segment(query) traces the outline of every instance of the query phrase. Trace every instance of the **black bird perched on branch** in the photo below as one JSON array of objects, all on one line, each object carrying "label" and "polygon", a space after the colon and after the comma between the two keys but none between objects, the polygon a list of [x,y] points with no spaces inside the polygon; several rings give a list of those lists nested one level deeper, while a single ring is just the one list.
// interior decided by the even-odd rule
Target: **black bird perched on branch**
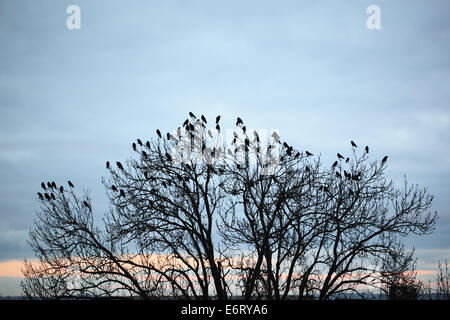
[{"label": "black bird perched on branch", "polygon": [[37,194],[38,194],[40,200],[43,200],[44,199],[42,193],[38,192]]},{"label": "black bird perched on branch", "polygon": [[163,138],[162,137],[161,133],[159,129],[157,129],[156,132],[159,138]]},{"label": "black bird perched on branch", "polygon": [[50,196],[46,193],[44,195],[46,200],[50,201],[51,200]]},{"label": "black bird perched on branch", "polygon": [[204,115],[202,113],[201,118],[201,120],[205,123],[207,123],[207,121]]},{"label": "black bird perched on branch", "polygon": [[132,146],[132,147],[135,152],[137,148],[136,143],[133,143]]},{"label": "black bird perched on branch", "polygon": [[52,189],[52,184],[49,182],[47,182],[47,187],[51,189]]},{"label": "black bird perched on branch", "polygon": [[389,156],[385,156],[382,160],[382,164],[383,164],[387,161],[388,157]]},{"label": "black bird perched on branch", "polygon": [[62,194],[64,191],[64,190],[63,186],[60,186],[59,190]]},{"label": "black bird perched on branch", "polygon": [[219,114],[216,118],[216,124],[218,124],[221,118],[221,117]]},{"label": "black bird perched on branch", "polygon": [[344,159],[344,157],[339,153],[337,153],[337,157],[340,159]]},{"label": "black bird perched on branch", "polygon": [[112,185],[111,188],[114,192],[117,192],[118,190],[116,186],[114,185]]},{"label": "black bird perched on branch", "polygon": [[125,193],[123,189],[120,190],[120,195],[121,197],[125,197]]},{"label": "black bird perched on branch", "polygon": [[141,148],[143,144],[141,140],[139,139],[137,139],[137,141],[140,147],[141,145]]},{"label": "black bird perched on branch", "polygon": [[306,155],[309,156],[313,156],[313,154],[308,151],[306,151]]},{"label": "black bird perched on branch", "polygon": [[166,152],[165,155],[168,160],[168,161],[172,161],[172,158],[170,154]]},{"label": "black bird perched on branch", "polygon": [[188,125],[189,121],[190,120],[186,119],[183,124],[183,127],[186,127]]},{"label": "black bird perched on branch", "polygon": [[90,209],[90,207],[87,201],[83,201],[83,205],[88,208]]},{"label": "black bird perched on branch", "polygon": [[69,187],[74,188],[74,185],[73,184],[69,179],[68,183]]},{"label": "black bird perched on branch", "polygon": [[332,166],[332,168],[334,168],[338,165],[338,161],[335,161]]},{"label": "black bird perched on branch", "polygon": [[194,119],[196,119],[195,115],[191,112],[189,112],[189,116]]},{"label": "black bird perched on branch", "polygon": [[110,167],[110,163],[108,160],[106,163],[106,169],[109,169]]},{"label": "black bird perched on branch", "polygon": [[336,178],[337,176],[340,180],[342,178],[341,174],[338,172],[334,173],[336,174]]},{"label": "black bird perched on branch", "polygon": [[52,182],[52,188],[57,189],[57,186],[55,182],[53,180]]},{"label": "black bird perched on branch", "polygon": [[289,146],[286,142],[283,142],[283,145],[286,149],[290,147]]},{"label": "black bird perched on branch", "polygon": [[142,151],[142,153],[143,157],[147,159],[147,153],[144,151]]},{"label": "black bird perched on branch", "polygon": [[238,125],[243,124],[243,122],[241,118],[239,117],[237,117],[236,126],[240,126]]},{"label": "black bird perched on branch", "polygon": [[44,190],[46,190],[46,187],[44,181],[43,183],[42,181],[41,186],[43,189]]},{"label": "black bird perched on branch", "polygon": [[117,161],[116,163],[118,168],[121,170],[125,170],[124,169],[122,165],[121,162]]},{"label": "black bird perched on branch", "polygon": [[54,194],[52,192],[51,194],[51,198],[54,200],[56,200],[56,198]]},{"label": "black bird perched on branch", "polygon": [[351,174],[349,174],[345,169],[344,171],[344,175],[347,179],[351,179]]},{"label": "black bird perched on branch", "polygon": [[299,156],[300,158],[300,152],[297,152],[295,156],[296,160]]},{"label": "black bird perched on branch", "polygon": [[345,162],[348,163],[350,159],[351,158],[347,157]]},{"label": "black bird perched on branch", "polygon": [[352,140],[351,141],[351,145],[356,148],[357,148],[357,147],[356,143]]},{"label": "black bird perched on branch", "polygon": [[171,134],[169,132],[165,135],[167,136],[167,140],[170,140],[171,136]]},{"label": "black bird perched on branch", "polygon": [[150,148],[150,142],[148,141],[146,141],[146,146],[149,150]]},{"label": "black bird perched on branch", "polygon": [[220,126],[218,123],[216,126],[216,130],[219,131],[220,131]]},{"label": "black bird perched on branch", "polygon": [[369,148],[367,145],[365,148],[365,152],[368,153],[369,153]]}]

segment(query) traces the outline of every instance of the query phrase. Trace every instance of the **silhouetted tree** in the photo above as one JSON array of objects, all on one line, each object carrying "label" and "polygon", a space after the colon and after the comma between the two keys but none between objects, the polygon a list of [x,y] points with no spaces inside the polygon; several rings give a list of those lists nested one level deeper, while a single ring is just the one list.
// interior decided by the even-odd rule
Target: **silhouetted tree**
[{"label": "silhouetted tree", "polygon": [[[332,166],[323,164],[312,152],[296,150],[286,142],[282,142],[275,131],[263,138],[255,131],[247,130],[242,119],[238,117],[231,141],[221,141],[220,128],[207,130],[205,116],[200,120],[191,112],[188,119],[172,134],[163,137],[158,130],[157,139],[132,145],[137,156],[123,163],[116,161],[117,169],[107,161],[109,177],[103,179],[111,205],[104,219],[104,229],[94,224],[93,207],[88,193],[77,194],[73,185],[51,196],[40,197],[41,207],[28,241],[37,255],[37,262],[29,261],[25,264],[23,290],[29,296],[82,298],[104,296],[139,296],[143,298],[174,296],[189,299],[227,299],[234,295],[241,295],[246,299],[265,296],[270,299],[285,299],[294,293],[304,300],[312,297],[327,299],[337,294],[356,292],[381,283],[382,261],[405,236],[411,233],[422,235],[432,232],[437,216],[427,212],[431,206],[432,198],[426,190],[406,184],[399,190],[384,175],[388,156],[381,161],[369,161],[367,149],[358,155],[356,143],[352,141],[352,155],[346,159],[339,153]],[[48,188],[58,189],[53,182]],[[218,115],[215,125],[221,120]]]},{"label": "silhouetted tree", "polygon": [[443,265],[440,260],[439,262],[438,260],[438,273],[436,281],[437,283],[437,294],[439,299],[441,299],[450,300],[450,276],[449,272],[448,263],[446,259]]},{"label": "silhouetted tree", "polygon": [[389,300],[417,300],[423,289],[424,285],[422,282],[416,279],[417,275],[416,268],[417,260],[413,257],[414,250],[407,252],[403,245],[401,243],[395,244],[393,244],[381,259],[381,275],[380,280],[382,284],[381,288]]}]

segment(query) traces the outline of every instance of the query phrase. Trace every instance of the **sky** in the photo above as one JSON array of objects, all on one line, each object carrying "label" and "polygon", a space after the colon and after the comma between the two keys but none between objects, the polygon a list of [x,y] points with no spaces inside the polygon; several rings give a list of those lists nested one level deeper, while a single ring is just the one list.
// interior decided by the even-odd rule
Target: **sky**
[{"label": "sky", "polygon": [[[91,190],[95,217],[99,220],[109,207],[100,177],[106,176],[105,161],[123,161],[132,156],[131,143],[137,138],[149,139],[155,137],[156,127],[165,132],[175,130],[186,118],[189,111],[213,119],[220,114],[223,120],[222,127],[231,127],[239,115],[250,128],[277,129],[284,140],[297,148],[319,154],[325,163],[333,163],[337,152],[350,152],[350,139],[361,145],[370,145],[372,159],[390,155],[386,175],[399,183],[405,174],[408,181],[427,188],[435,197],[433,208],[440,216],[433,235],[405,239],[409,246],[414,246],[419,260],[418,268],[428,274],[437,268],[437,261],[450,257],[450,19],[450,3],[446,1],[405,0],[293,1],[199,1],[104,1],[25,1],[1,0],[0,8],[0,295],[19,295],[21,260],[34,257],[26,243],[27,235],[39,206],[36,194],[42,181],[54,180],[60,185],[71,179],[76,187]],[[366,22],[370,15],[366,11],[371,4],[380,7],[381,30],[367,29]],[[80,29],[68,29],[66,23],[70,15],[65,10],[71,5],[79,6],[81,14]]]}]

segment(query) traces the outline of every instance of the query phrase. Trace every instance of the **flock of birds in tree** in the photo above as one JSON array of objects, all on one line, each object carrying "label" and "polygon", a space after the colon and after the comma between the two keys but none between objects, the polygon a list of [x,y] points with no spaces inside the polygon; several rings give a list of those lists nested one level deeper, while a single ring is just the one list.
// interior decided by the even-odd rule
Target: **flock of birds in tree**
[{"label": "flock of birds in tree", "polygon": [[[56,196],[55,196],[54,192],[56,193],[58,190],[62,195],[66,191],[62,185],[58,187],[54,181],[50,182],[46,182],[48,183],[43,182],[41,183],[41,187],[44,191],[44,193],[38,192],[37,193],[38,196],[40,200],[45,200],[49,201],[56,200]],[[87,201],[83,200],[83,206],[84,206],[90,209],[90,205]],[[69,180],[67,182],[70,188],[72,189],[74,188],[74,184]]]},{"label": "flock of birds in tree", "polygon": [[[57,200],[53,191],[58,190],[56,183],[54,182],[41,183],[42,190],[47,191],[43,193],[39,192],[37,193],[40,200],[48,200],[46,201]],[[297,159],[302,155],[299,151],[293,154],[294,148],[285,142],[282,144],[286,151],[287,156]],[[205,116],[201,114],[200,121],[192,112],[188,112],[190,117],[196,125],[200,124],[204,128],[206,128],[207,120]],[[363,173],[352,174],[343,169],[343,176],[350,180],[358,181]],[[338,160],[331,165],[334,171],[340,161],[345,160],[345,164],[351,161],[349,157],[345,158],[342,154],[337,153]],[[187,118],[183,124],[184,128],[191,132],[195,131],[195,126]],[[241,128],[244,134],[246,134],[246,128],[242,119],[237,116],[236,126]],[[139,138],[132,145],[132,149],[138,153],[138,145],[143,148],[144,144]],[[111,186],[112,191],[120,194],[120,197],[125,197],[125,190],[119,189],[114,185]],[[243,149],[247,151],[250,145],[250,139],[246,136],[243,145]],[[221,115],[216,116],[216,130],[220,133],[220,125]],[[271,136],[275,142],[280,143],[279,136],[274,130]],[[177,174],[177,178],[181,181],[189,181],[188,177]],[[318,189],[329,193],[329,186],[321,185]],[[116,165],[119,170],[125,171],[121,162],[117,160]],[[335,176],[339,179],[343,179],[342,175],[339,171],[335,171]],[[172,156],[165,151],[165,156],[168,161],[172,161]],[[163,138],[161,131],[157,128],[156,133],[159,139]],[[175,140],[177,139],[167,132],[167,140]],[[253,141],[260,142],[258,134],[254,130],[255,137]],[[381,166],[386,163],[388,156],[384,156],[381,162]],[[236,144],[238,136],[234,131],[234,138],[232,144]],[[154,181],[155,177],[148,177],[148,173],[144,173],[145,178]],[[351,139],[351,147],[358,148],[357,144]],[[306,150],[304,154],[308,157],[315,155]],[[106,163],[106,169],[111,169],[111,164],[108,160]],[[141,153],[144,158],[148,157],[147,153],[141,149]],[[171,185],[170,179],[168,182],[162,182],[163,187],[167,187],[167,184]],[[62,195],[64,192],[64,187],[60,185],[59,191]],[[151,146],[149,141],[146,141],[145,145],[149,150]],[[83,205],[90,209],[89,203],[84,200]],[[177,129],[179,139],[181,136],[181,127]],[[74,185],[70,180],[68,183],[69,187],[73,189]],[[369,154],[369,147],[365,145],[365,153]],[[306,165],[305,171],[310,172],[310,168]],[[237,169],[242,169],[241,165],[237,164]],[[350,188],[349,192],[352,196],[354,193]],[[268,150],[274,146],[268,145]],[[232,154],[229,148],[227,153]],[[184,165],[189,169],[189,164]],[[212,155],[215,154],[213,150]],[[203,145],[203,149],[206,147]]]}]

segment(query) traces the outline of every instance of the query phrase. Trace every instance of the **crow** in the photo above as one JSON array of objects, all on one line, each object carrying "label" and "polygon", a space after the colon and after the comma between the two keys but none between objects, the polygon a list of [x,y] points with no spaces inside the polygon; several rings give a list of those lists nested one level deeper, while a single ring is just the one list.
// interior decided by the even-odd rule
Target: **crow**
[{"label": "crow", "polygon": [[46,200],[50,201],[51,200],[50,196],[46,193],[44,195]]},{"label": "crow", "polygon": [[189,116],[194,119],[196,119],[195,115],[191,112],[189,112]]},{"label": "crow", "polygon": [[44,190],[46,190],[46,187],[44,181],[43,183],[42,181],[41,186],[43,189]]},{"label": "crow", "polygon": [[220,127],[218,123],[216,126],[216,130],[219,131],[220,131]]},{"label": "crow", "polygon": [[157,129],[156,132],[159,138],[163,138],[162,137],[161,133],[159,129]]},{"label": "crow", "polygon": [[183,127],[186,127],[188,125],[189,121],[187,118],[183,124]]},{"label": "crow", "polygon": [[56,200],[56,198],[54,194],[52,192],[51,194],[51,198],[54,200]]},{"label": "crow", "polygon": [[335,161],[332,166],[334,168],[338,165],[338,161]]},{"label": "crow", "polygon": [[283,146],[286,148],[289,148],[289,145],[285,142],[283,142]]},{"label": "crow", "polygon": [[219,114],[216,118],[216,124],[218,124],[221,118],[221,117]]},{"label": "crow", "polygon": [[246,126],[243,126],[242,128],[244,135],[246,132]]},{"label": "crow", "polygon": [[144,151],[142,151],[142,156],[145,158],[147,158],[147,153]]},{"label": "crow", "polygon": [[137,148],[136,143],[133,143],[132,146],[132,147],[135,152]]},{"label": "crow", "polygon": [[125,193],[123,189],[120,189],[120,195],[121,197],[125,197]]},{"label": "crow", "polygon": [[385,156],[382,160],[382,164],[383,164],[387,161],[388,157],[389,156]]},{"label": "crow", "polygon": [[168,160],[168,161],[172,161],[172,158],[170,154],[166,152],[165,155]]},{"label": "crow", "polygon": [[74,185],[73,184],[69,179],[68,183],[69,187],[74,188]]},{"label": "crow", "polygon": [[150,143],[148,140],[146,143],[146,147],[150,149]]},{"label": "crow", "polygon": [[55,182],[53,180],[52,182],[52,188],[57,189],[57,186]]},{"label": "crow", "polygon": [[170,140],[171,136],[170,132],[169,134],[168,132],[167,134],[166,137],[167,135],[167,140]]},{"label": "crow", "polygon": [[295,156],[296,160],[299,156],[300,158],[300,152],[297,152]]},{"label": "crow", "polygon": [[108,160],[106,163],[106,169],[109,169],[110,167],[110,163]]},{"label": "crow", "polygon": [[111,188],[114,192],[117,192],[118,190],[116,186],[114,185],[112,185]]},{"label": "crow", "polygon": [[350,159],[348,158],[350,157],[347,157],[345,162],[348,163]]},{"label": "crow", "polygon": [[141,145],[141,148],[143,144],[141,140],[139,139],[137,139],[137,141],[140,147]]},{"label": "crow", "polygon": [[365,152],[368,153],[369,153],[369,148],[367,145],[365,148]]},{"label": "crow", "polygon": [[43,200],[44,199],[42,193],[38,192],[37,194],[38,194],[40,200]]},{"label": "crow", "polygon": [[201,115],[201,120],[205,123],[207,123],[207,121],[204,115]]},{"label": "crow", "polygon": [[340,159],[344,159],[344,157],[339,153],[337,153],[337,157]]},{"label": "crow", "polygon": [[241,118],[239,117],[237,117],[236,126],[240,126],[238,125],[243,124],[243,122]]},{"label": "crow", "polygon": [[338,172],[334,173],[336,174],[336,178],[337,176],[340,180],[342,178],[341,174]]},{"label": "crow", "polygon": [[356,148],[357,148],[357,147],[356,143],[352,140],[351,141],[351,145]]},{"label": "crow", "polygon": [[118,168],[121,170],[125,170],[124,169],[122,165],[121,162],[117,161],[116,163]]},{"label": "crow", "polygon": [[64,191],[64,190],[63,186],[60,186],[59,190],[62,194]]},{"label": "crow", "polygon": [[83,201],[83,205],[88,208],[90,209],[90,207],[87,201]]},{"label": "crow", "polygon": [[305,152],[307,156],[313,156],[313,154],[308,151]]},{"label": "crow", "polygon": [[47,182],[47,187],[51,189],[53,188],[51,183],[49,182]]}]

